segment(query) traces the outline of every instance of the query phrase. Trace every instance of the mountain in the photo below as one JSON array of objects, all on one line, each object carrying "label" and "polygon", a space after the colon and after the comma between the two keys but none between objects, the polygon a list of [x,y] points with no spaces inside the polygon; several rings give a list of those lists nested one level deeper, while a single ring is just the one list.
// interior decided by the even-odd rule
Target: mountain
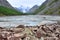
[{"label": "mountain", "polygon": [[17,8],[15,6],[15,9],[24,13],[26,13],[30,8],[31,7],[26,7],[22,6]]},{"label": "mountain", "polygon": [[35,11],[35,15],[36,14],[42,15],[40,14],[47,15],[60,15],[60,0],[47,0]]},{"label": "mountain", "polygon": [[0,0],[0,6],[8,7],[9,8],[13,8],[9,3],[7,0]]},{"label": "mountain", "polygon": [[38,5],[34,5],[31,9],[30,8],[28,12],[27,10],[27,13],[34,13],[37,8],[38,10],[39,6]]},{"label": "mountain", "polygon": [[19,15],[24,14],[22,12],[18,12],[18,11],[14,9],[15,8],[11,6],[7,0],[0,0],[0,16],[4,16],[15,15]]}]

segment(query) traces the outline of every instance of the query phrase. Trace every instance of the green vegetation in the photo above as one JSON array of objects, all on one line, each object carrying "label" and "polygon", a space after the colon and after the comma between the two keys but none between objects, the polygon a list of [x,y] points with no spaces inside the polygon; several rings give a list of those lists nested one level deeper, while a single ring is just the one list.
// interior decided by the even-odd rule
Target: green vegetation
[{"label": "green vegetation", "polygon": [[44,14],[48,15],[52,15],[54,13],[50,11],[45,11]]},{"label": "green vegetation", "polygon": [[59,0],[54,0],[54,2],[57,2]]},{"label": "green vegetation", "polygon": [[43,13],[47,15],[52,15],[53,13],[51,8],[47,10]]},{"label": "green vegetation", "polygon": [[[60,15],[60,7],[56,7],[58,8],[51,8],[45,11],[44,14],[49,15],[55,14],[53,13],[56,12],[56,14]],[[53,10],[53,11],[52,12],[52,10]]]},{"label": "green vegetation", "polygon": [[0,16],[5,16],[16,15],[22,15],[24,13],[20,12],[19,12],[13,9],[1,6],[0,7]]},{"label": "green vegetation", "polygon": [[24,13],[21,15],[36,15],[33,13]]},{"label": "green vegetation", "polygon": [[58,13],[60,16],[60,11]]},{"label": "green vegetation", "polygon": [[58,11],[59,10],[57,14],[59,14],[60,16],[60,7],[58,7]]},{"label": "green vegetation", "polygon": [[60,6],[58,8],[60,11]]},{"label": "green vegetation", "polygon": [[53,0],[49,5],[49,6],[53,4],[53,3],[59,1],[57,0]]}]

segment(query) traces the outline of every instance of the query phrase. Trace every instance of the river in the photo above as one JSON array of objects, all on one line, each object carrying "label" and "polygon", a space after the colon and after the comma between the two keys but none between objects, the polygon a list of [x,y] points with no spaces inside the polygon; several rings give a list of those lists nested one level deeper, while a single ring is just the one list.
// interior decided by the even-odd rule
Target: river
[{"label": "river", "polygon": [[15,27],[19,25],[24,25],[33,26],[37,25],[41,22],[45,20],[60,20],[60,16],[54,16],[42,15],[23,15],[21,16],[4,16],[0,17],[0,27]]}]

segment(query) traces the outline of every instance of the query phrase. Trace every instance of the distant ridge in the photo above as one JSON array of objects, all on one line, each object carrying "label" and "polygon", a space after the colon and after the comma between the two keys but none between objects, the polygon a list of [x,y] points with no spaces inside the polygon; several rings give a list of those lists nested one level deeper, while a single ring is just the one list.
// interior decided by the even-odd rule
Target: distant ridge
[{"label": "distant ridge", "polygon": [[34,5],[31,9],[30,8],[28,12],[27,10],[27,13],[34,13],[37,8],[38,10],[39,6],[38,5]]}]

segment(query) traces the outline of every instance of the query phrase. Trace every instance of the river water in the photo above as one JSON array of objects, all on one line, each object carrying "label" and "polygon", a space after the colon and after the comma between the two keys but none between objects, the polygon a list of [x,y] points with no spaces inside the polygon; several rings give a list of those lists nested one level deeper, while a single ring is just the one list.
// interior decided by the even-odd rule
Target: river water
[{"label": "river water", "polygon": [[25,25],[32,26],[37,25],[41,22],[45,20],[60,20],[60,16],[54,16],[42,15],[23,15],[25,16],[21,15],[23,16],[6,16],[0,17],[0,27],[15,27],[19,25]]}]

